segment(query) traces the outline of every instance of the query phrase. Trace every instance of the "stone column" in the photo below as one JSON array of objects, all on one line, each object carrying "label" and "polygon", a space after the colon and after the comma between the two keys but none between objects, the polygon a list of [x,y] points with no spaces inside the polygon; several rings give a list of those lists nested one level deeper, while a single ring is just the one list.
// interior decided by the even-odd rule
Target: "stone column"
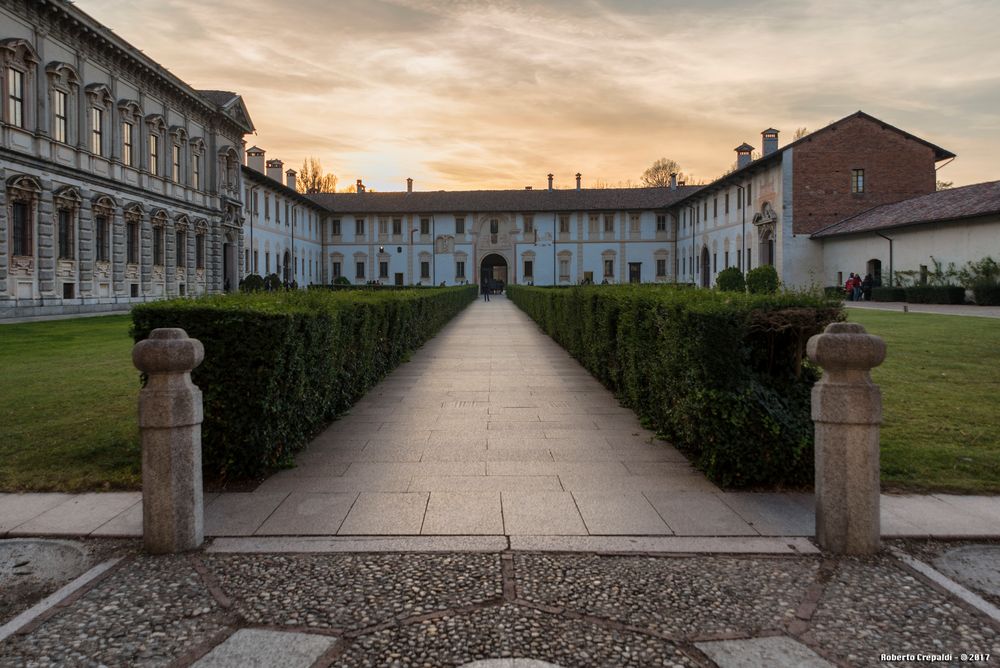
[{"label": "stone column", "polygon": [[869,371],[884,360],[887,348],[881,338],[867,334],[861,325],[853,323],[832,323],[822,334],[811,337],[807,345],[808,357],[824,369],[823,377],[812,389],[812,418],[815,424],[815,459],[816,537],[821,548],[840,554],[870,554],[878,551],[880,542],[879,502],[880,488],[879,452],[879,426],[882,414],[880,389],[872,382]]},{"label": "stone column", "polygon": [[181,328],[160,328],[152,331],[149,338],[133,347],[133,363],[149,376],[139,399],[139,420],[142,448],[143,536],[145,549],[151,553],[173,553],[196,549],[204,542],[201,452],[202,392],[191,382],[190,371],[201,363],[205,355],[201,341],[189,338]]}]

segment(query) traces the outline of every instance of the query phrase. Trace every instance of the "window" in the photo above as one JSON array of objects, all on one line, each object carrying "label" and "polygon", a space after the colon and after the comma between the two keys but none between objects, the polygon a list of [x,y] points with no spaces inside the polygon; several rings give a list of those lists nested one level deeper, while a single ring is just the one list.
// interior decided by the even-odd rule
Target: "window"
[{"label": "window", "polygon": [[389,261],[379,261],[379,279],[387,279],[389,276]]},{"label": "window", "polygon": [[197,190],[201,188],[201,180],[200,157],[198,154],[192,154],[192,175],[191,184],[193,188]]},{"label": "window", "polygon": [[742,209],[743,201],[743,190],[738,188],[737,193],[737,210]]},{"label": "window", "polygon": [[[394,218],[392,222],[394,236],[402,236],[402,222],[401,218]],[[421,234],[428,234],[424,227],[427,222],[427,219],[421,219]]]},{"label": "window", "polygon": [[149,155],[150,162],[149,167],[149,172],[153,175],[159,175],[159,149],[160,137],[155,134],[150,134]]},{"label": "window", "polygon": [[255,191],[252,194],[252,215],[256,217],[259,215],[259,193]]},{"label": "window", "polygon": [[341,219],[331,219],[331,236],[341,236]]},{"label": "window", "polygon": [[570,216],[566,215],[559,215],[559,234],[568,234],[570,226]]},{"label": "window", "polygon": [[285,225],[288,226],[291,220],[290,210],[290,206],[287,202],[284,207],[285,209]]},{"label": "window", "polygon": [[53,137],[57,142],[68,143],[67,92],[56,90],[53,93],[54,118]]},{"label": "window", "polygon": [[604,259],[604,277],[612,277],[614,274],[614,260],[610,259]]},{"label": "window", "polygon": [[498,220],[496,219],[491,219],[490,224],[490,233],[493,234],[498,234]]},{"label": "window", "polygon": [[641,220],[640,215],[636,214],[632,214],[630,217],[630,234],[637,235],[641,233]]},{"label": "window", "polygon": [[123,146],[122,157],[123,163],[127,166],[134,166],[134,142],[133,138],[134,124],[127,122],[122,122],[122,140]]},{"label": "window", "polygon": [[95,216],[95,233],[96,257],[97,261],[109,261],[109,219],[105,216]]},{"label": "window", "polygon": [[356,279],[365,279],[365,265],[364,261],[356,261]]},{"label": "window", "polygon": [[[175,263],[176,267],[182,268],[186,266],[186,233],[183,231],[177,231],[175,235]],[[249,255],[246,259],[249,260]]]},{"label": "window", "polygon": [[656,228],[657,232],[666,232],[667,227],[666,226],[666,219],[667,219],[666,215],[657,215],[656,220]]},{"label": "window", "polygon": [[[465,235],[465,221],[464,217],[455,217],[455,231],[457,235]],[[464,271],[463,274],[459,274],[460,276],[464,276]]]},{"label": "window", "polygon": [[739,268],[742,272],[742,250],[738,250],[737,253],[737,268]]},{"label": "window", "polygon": [[332,275],[334,279],[339,278],[342,272],[341,266],[341,262],[336,261],[332,263]]},{"label": "window", "polygon": [[730,197],[729,193],[726,193],[724,199],[724,213],[728,215],[730,208]]},{"label": "window", "polygon": [[32,235],[30,209],[28,204],[24,202],[14,202],[12,205],[13,229],[13,255],[18,256],[28,256],[32,255]]},{"label": "window", "polygon": [[527,214],[523,216],[524,224],[524,234],[533,234],[534,230],[533,215]]},{"label": "window", "polygon": [[264,195],[264,214],[265,220],[270,220],[270,196],[267,192]]},{"label": "window", "polygon": [[75,258],[74,245],[72,212],[67,209],[60,209],[58,212],[58,234],[59,242],[58,255],[59,259],[64,259],[71,260]]},{"label": "window", "polygon": [[851,169],[851,193],[864,193],[864,169]]},{"label": "window", "polygon": [[388,232],[388,223],[387,219],[383,218],[379,218],[379,234],[380,238],[386,236]]},{"label": "window", "polygon": [[364,220],[356,219],[355,223],[356,227],[355,235],[360,237],[365,235],[365,224]]},{"label": "window", "polygon": [[12,125],[23,128],[25,127],[24,108],[24,73],[14,68],[8,68],[7,72],[8,86],[8,122]]},{"label": "window", "polygon": [[127,224],[127,236],[126,241],[127,249],[127,263],[132,264],[138,264],[139,260],[139,226],[137,222],[130,220]]},{"label": "window", "polygon": [[420,261],[420,271],[421,279],[430,279],[430,262],[426,261]]},{"label": "window", "polygon": [[103,156],[103,118],[104,112],[102,109],[93,107],[91,117],[92,122],[91,133],[91,151],[94,155]]},{"label": "window", "polygon": [[656,259],[656,277],[666,277],[666,266],[667,262],[666,259],[658,258],[660,259]]},{"label": "window", "polygon": [[703,218],[706,219],[708,218],[708,203],[707,198],[703,203]]},{"label": "window", "polygon": [[153,229],[153,259],[154,265],[162,266],[164,263],[164,242],[165,234],[163,226],[155,226]]},{"label": "window", "polygon": [[718,197],[713,198],[713,217],[716,218],[718,217]]},{"label": "window", "polygon": [[524,260],[524,268],[523,273],[526,278],[533,278],[533,260]]},{"label": "window", "polygon": [[559,280],[569,280],[569,267],[570,263],[568,259],[560,259],[559,262]]},{"label": "window", "polygon": [[712,269],[713,273],[717,272],[718,271],[717,264],[717,253],[713,253],[712,260]]},{"label": "window", "polygon": [[253,273],[258,274],[259,272],[259,254],[257,250],[253,250]]},{"label": "window", "polygon": [[604,215],[604,232],[607,234],[614,234],[614,215]]},{"label": "window", "polygon": [[430,218],[420,218],[420,233],[422,236],[430,234]]},{"label": "window", "polygon": [[456,277],[462,279],[460,278],[465,278],[465,261],[456,261]]},{"label": "window", "polygon": [[748,207],[752,203],[752,183],[748,183],[746,187],[746,199]]},{"label": "window", "polygon": [[730,264],[729,257],[729,251],[725,251],[724,254],[724,266],[725,268],[729,268]]},{"label": "window", "polygon": [[172,147],[172,180],[176,183],[181,183],[181,146],[174,144]]}]

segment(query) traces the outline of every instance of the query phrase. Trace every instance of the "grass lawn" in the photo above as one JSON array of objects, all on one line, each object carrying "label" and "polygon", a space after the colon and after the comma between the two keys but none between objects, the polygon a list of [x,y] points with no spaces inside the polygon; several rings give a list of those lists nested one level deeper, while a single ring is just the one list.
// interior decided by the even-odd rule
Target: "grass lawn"
[{"label": "grass lawn", "polygon": [[912,491],[948,491],[962,493],[1000,493],[1000,319],[848,309],[848,319],[861,324],[871,333],[881,336],[887,342],[887,358],[883,364],[872,371],[873,380],[882,387],[883,398],[883,422],[881,434],[881,464],[883,489]]},{"label": "grass lawn", "polygon": [[16,324],[0,324],[0,368],[4,383],[0,384],[0,491],[138,489],[140,485],[140,452],[136,420],[139,377],[131,362],[130,318],[126,315]]}]

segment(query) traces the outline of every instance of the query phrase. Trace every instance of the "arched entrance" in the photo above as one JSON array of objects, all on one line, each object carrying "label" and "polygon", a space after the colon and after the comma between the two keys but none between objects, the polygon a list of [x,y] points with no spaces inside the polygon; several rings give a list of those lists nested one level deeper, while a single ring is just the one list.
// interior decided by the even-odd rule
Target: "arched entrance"
[{"label": "arched entrance", "polygon": [[703,246],[700,260],[701,282],[701,286],[705,288],[711,287],[711,270],[709,256],[709,252],[707,246]]},{"label": "arched entrance", "polygon": [[867,273],[872,276],[874,285],[875,286],[882,286],[882,262],[878,259],[870,259],[867,263]]},{"label": "arched entrance", "polygon": [[494,252],[483,257],[480,267],[480,281],[487,280],[500,283],[504,285],[508,284],[508,264],[506,259],[502,256]]}]

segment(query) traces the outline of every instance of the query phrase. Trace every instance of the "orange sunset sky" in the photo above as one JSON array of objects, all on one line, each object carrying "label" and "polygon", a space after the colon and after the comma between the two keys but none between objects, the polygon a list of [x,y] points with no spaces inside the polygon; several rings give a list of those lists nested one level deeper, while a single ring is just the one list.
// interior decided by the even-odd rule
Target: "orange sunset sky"
[{"label": "orange sunset sky", "polygon": [[542,187],[548,172],[556,174],[556,187],[573,187],[573,174],[583,172],[583,183],[638,181],[645,167],[663,155],[678,160],[683,171],[701,182],[723,174],[735,160],[733,148],[745,140],[760,148],[760,131],[770,126],[781,129],[781,145],[790,141],[797,127],[815,129],[860,109],[957,153],[959,158],[939,171],[939,178],[960,185],[1000,178],[1000,48],[996,48],[1000,2],[949,0],[901,2],[713,0],[683,3],[634,0],[557,0],[549,2],[446,0],[301,0],[291,3],[260,0],[77,0],[77,5],[196,88],[233,89],[244,97],[258,131],[246,139],[297,170],[306,156],[315,156],[347,186],[359,178],[377,190],[402,190],[409,175],[419,190]]}]

